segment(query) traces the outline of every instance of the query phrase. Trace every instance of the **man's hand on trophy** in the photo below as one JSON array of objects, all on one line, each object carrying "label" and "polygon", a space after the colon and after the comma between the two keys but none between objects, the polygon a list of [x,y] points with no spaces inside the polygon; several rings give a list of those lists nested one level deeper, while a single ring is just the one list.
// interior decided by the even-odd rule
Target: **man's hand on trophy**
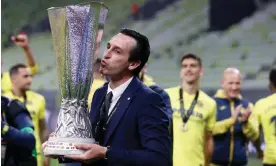
[{"label": "man's hand on trophy", "polygon": [[[45,155],[45,157],[56,159],[59,157],[61,156],[56,155],[58,156],[52,155]],[[43,143],[42,146],[42,150],[43,152],[46,147],[48,141],[47,141]]]},{"label": "man's hand on trophy", "polygon": [[105,158],[107,150],[107,148],[105,147],[103,147],[97,144],[77,144],[74,146],[78,149],[85,151],[86,152],[80,155],[69,155],[64,157],[79,161],[83,163],[89,163],[93,161],[94,160],[101,159]]},{"label": "man's hand on trophy", "polygon": [[[46,146],[48,141],[45,141],[42,145],[42,150],[44,150]],[[53,132],[48,136],[51,137],[55,137],[56,136],[54,132]]]},{"label": "man's hand on trophy", "polygon": [[[45,157],[47,157],[57,159],[59,157],[61,156],[55,155],[57,156],[53,155],[45,155]],[[48,142],[49,141],[45,141],[42,145],[42,151],[44,151],[44,149],[45,149]],[[56,136],[54,132],[53,132],[48,136],[51,137],[55,137]]]},{"label": "man's hand on trophy", "polygon": [[42,150],[44,150],[46,146],[48,141],[45,141],[42,145]]}]

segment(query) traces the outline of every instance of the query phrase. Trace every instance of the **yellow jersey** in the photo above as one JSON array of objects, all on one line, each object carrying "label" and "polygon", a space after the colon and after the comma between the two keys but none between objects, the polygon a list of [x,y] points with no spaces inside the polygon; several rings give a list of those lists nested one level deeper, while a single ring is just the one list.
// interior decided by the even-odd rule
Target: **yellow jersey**
[{"label": "yellow jersey", "polygon": [[41,142],[40,135],[39,120],[41,120],[45,118],[46,105],[45,98],[41,95],[35,92],[29,90],[29,91],[26,92],[26,97],[17,97],[11,92],[13,91],[9,91],[5,93],[4,92],[4,96],[8,97],[12,99],[17,99],[22,102],[25,103],[26,106],[31,115],[33,124],[34,126],[34,133],[36,141],[36,148],[37,156],[38,166],[41,166],[42,165],[42,161]]},{"label": "yellow jersey", "polygon": [[275,165],[276,163],[276,95],[275,93],[271,95],[256,102],[254,111],[255,111],[259,124],[262,126],[264,134],[265,146],[263,163]]},{"label": "yellow jersey", "polygon": [[[9,73],[10,72],[3,72],[1,75],[1,92],[4,93],[12,89],[12,85],[11,80]],[[38,66],[36,64],[35,66],[29,67],[32,77],[33,76],[36,74],[38,70]]]},{"label": "yellow jersey", "polygon": [[[204,155],[204,135],[206,130],[212,132],[216,119],[216,104],[214,100],[205,93],[203,91],[199,91],[199,94],[197,102],[194,108],[193,113],[190,117],[187,123],[187,128],[184,132],[183,127],[183,123],[180,111],[180,98],[179,91],[180,87],[175,87],[164,90],[169,94],[171,100],[171,104],[174,111],[173,116],[173,166],[197,166],[204,165],[205,160]],[[195,94],[190,94],[184,91],[183,90],[183,95],[185,111],[189,109],[195,97]]]},{"label": "yellow jersey", "polygon": [[88,108],[89,112],[91,109],[91,105],[93,97],[94,94],[96,90],[102,86],[103,86],[106,81],[103,79],[94,79],[94,80],[91,87],[88,98]]},{"label": "yellow jersey", "polygon": [[156,83],[154,82],[152,77],[146,74],[144,74],[144,78],[143,83],[147,86],[149,87],[153,85],[156,85]]}]

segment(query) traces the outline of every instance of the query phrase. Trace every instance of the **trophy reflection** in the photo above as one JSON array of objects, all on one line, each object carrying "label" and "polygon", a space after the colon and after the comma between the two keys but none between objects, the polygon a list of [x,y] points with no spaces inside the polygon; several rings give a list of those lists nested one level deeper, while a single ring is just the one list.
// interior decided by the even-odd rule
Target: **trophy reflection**
[{"label": "trophy reflection", "polygon": [[80,154],[84,152],[75,148],[74,144],[78,143],[86,144],[84,143],[90,144],[95,142],[92,133],[92,128],[89,113],[87,100],[93,77],[93,65],[98,56],[100,44],[107,15],[108,9],[103,3],[93,2],[67,6],[63,7],[53,7],[48,9],[48,13],[53,41],[54,49],[54,53],[56,57],[57,72],[60,92],[62,100],[57,122],[57,127],[54,133],[50,137],[45,146],[44,153],[46,155],[57,155]]}]

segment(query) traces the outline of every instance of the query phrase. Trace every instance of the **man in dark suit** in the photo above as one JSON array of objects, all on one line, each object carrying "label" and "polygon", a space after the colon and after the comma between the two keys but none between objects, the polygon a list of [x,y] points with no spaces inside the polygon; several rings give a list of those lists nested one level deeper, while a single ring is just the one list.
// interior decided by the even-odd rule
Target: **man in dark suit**
[{"label": "man in dark suit", "polygon": [[135,31],[127,29],[122,29],[121,32],[114,36],[108,43],[101,63],[100,72],[105,76],[109,77],[110,81],[96,91],[92,99],[91,119],[94,137],[99,144],[86,144],[76,145],[77,148],[87,151],[84,154],[67,156],[69,158],[93,165],[102,166],[129,166],[140,165],[157,166],[171,166],[171,142],[168,131],[169,119],[166,113],[166,108],[161,96],[154,92],[142,83],[137,76],[145,64],[148,60],[150,52],[150,46],[147,37],[146,37]]}]

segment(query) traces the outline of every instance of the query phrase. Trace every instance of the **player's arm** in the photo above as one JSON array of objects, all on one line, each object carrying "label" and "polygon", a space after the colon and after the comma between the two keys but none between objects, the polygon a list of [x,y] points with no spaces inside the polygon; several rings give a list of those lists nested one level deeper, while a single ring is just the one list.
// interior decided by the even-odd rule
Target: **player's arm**
[{"label": "player's arm", "polygon": [[259,136],[253,143],[254,147],[255,146],[258,156],[259,159],[263,159],[263,150],[261,149],[261,145],[262,141],[261,143],[261,137]]},{"label": "player's arm", "polygon": [[243,114],[242,117],[242,121],[243,123],[242,128],[243,132],[248,139],[254,142],[255,141],[256,141],[259,136],[259,126],[256,117],[255,113],[256,114],[253,110],[253,104],[250,103],[249,107],[246,110]]},{"label": "player's arm", "polygon": [[209,166],[212,158],[214,148],[214,144],[212,132],[208,131],[206,131],[205,134],[205,143],[204,150],[205,162],[205,166]]},{"label": "player's arm", "polygon": [[260,106],[263,106],[259,104],[259,103],[258,101],[255,105],[254,109],[254,113],[256,120],[258,124],[257,125],[259,128],[259,134],[258,138],[254,141],[253,140],[253,145],[255,146],[258,156],[259,159],[263,159],[263,152],[261,148],[261,133],[262,129],[261,122],[260,112],[262,107]]},{"label": "player's arm", "polygon": [[32,150],[35,148],[35,139],[33,133],[34,132],[33,128],[29,127],[26,127],[20,130],[8,125],[8,124],[2,121],[1,124],[1,137],[2,137],[4,141],[8,142],[12,142],[12,143],[29,149]]},{"label": "player's arm", "polygon": [[46,103],[44,97],[41,101],[39,113],[39,134],[41,142],[43,142],[47,141],[47,137],[48,133],[46,127],[45,115],[46,109]]},{"label": "player's arm", "polygon": [[216,135],[226,133],[234,123],[234,122],[233,118],[229,118],[224,120],[223,120],[215,123],[214,129],[213,130],[213,134]]},{"label": "player's arm", "polygon": [[39,122],[40,133],[39,131],[41,142],[43,142],[47,141],[47,136],[48,132],[47,132],[45,119],[40,119]]},{"label": "player's arm", "polygon": [[[40,109],[39,114],[39,130],[40,128],[39,133],[41,142],[43,142],[47,141],[48,137],[48,133],[49,133],[46,127],[45,115],[46,109],[46,103],[44,97],[43,100],[42,100]],[[49,166],[50,164],[50,158],[46,157],[45,157],[43,162],[44,166]]]},{"label": "player's arm", "polygon": [[25,53],[27,65],[29,66],[30,70],[32,75],[35,75],[37,73],[38,69],[38,67],[35,61],[34,57],[30,48],[28,40],[28,36],[26,34],[22,33],[16,36],[17,37],[13,36],[11,38],[11,39],[17,46],[22,47]]},{"label": "player's arm", "polygon": [[[47,141],[48,136],[48,132],[46,128],[46,125],[45,118],[39,120],[39,124],[40,132],[39,131],[41,142],[43,142]],[[43,162],[44,166],[49,166],[50,164],[50,159],[49,157],[45,157]]]},{"label": "player's arm", "polygon": [[13,123],[18,127],[16,128],[9,126],[2,118],[1,123],[1,135],[5,142],[11,142],[14,144],[28,148],[32,150],[35,146],[35,140],[33,127],[30,115],[29,114],[25,107],[18,101],[12,101],[10,105],[10,108],[6,113],[10,115],[8,116],[13,118]]},{"label": "player's arm", "polygon": [[220,121],[216,122],[213,129],[213,135],[216,135],[226,133],[235,123],[237,121],[238,115],[242,107],[240,104],[232,113],[232,116],[230,118]]},{"label": "player's arm", "polygon": [[214,126],[216,122],[216,112],[217,108],[215,102],[214,105],[209,116],[207,120],[206,127],[204,135],[205,140],[204,147],[204,148],[205,166],[209,166],[212,158],[214,147],[213,135],[212,133]]}]

